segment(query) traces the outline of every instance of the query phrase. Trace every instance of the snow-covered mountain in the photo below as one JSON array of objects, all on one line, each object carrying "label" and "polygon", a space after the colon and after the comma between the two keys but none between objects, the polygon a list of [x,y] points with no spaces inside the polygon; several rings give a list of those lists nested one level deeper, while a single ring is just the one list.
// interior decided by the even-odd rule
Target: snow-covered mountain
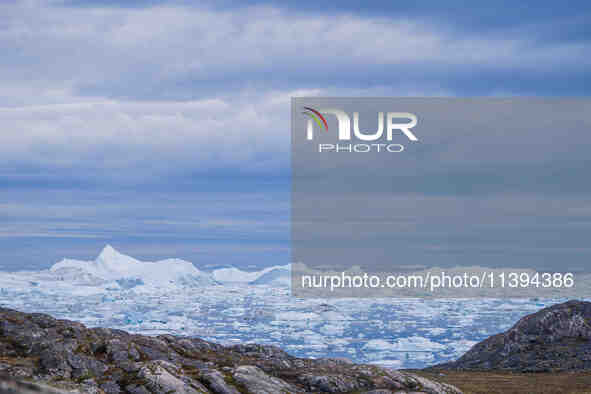
[{"label": "snow-covered mountain", "polygon": [[186,286],[205,286],[212,285],[217,283],[210,274],[199,270],[190,262],[179,259],[167,259],[154,262],[141,261],[129,256],[122,254],[108,244],[94,261],[88,261],[68,259],[64,259],[52,266],[49,271],[58,276],[63,276],[63,280],[83,280],[98,284],[102,281],[115,281],[124,287],[128,287],[132,284],[139,285],[143,284],[157,286],[177,285]]}]

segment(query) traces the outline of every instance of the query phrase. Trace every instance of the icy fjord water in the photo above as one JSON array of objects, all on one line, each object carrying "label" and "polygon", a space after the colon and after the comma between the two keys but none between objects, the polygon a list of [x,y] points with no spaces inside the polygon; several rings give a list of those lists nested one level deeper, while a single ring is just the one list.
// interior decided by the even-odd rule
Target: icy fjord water
[{"label": "icy fjord water", "polygon": [[50,287],[31,283],[29,288],[17,288],[3,287],[0,293],[0,305],[28,312],[43,312],[58,317],[79,321],[89,326],[101,326],[118,328],[137,333],[152,334],[167,333],[195,336],[222,343],[252,342],[277,345],[294,355],[305,357],[347,357],[357,362],[378,363],[394,367],[417,368],[458,357],[476,342],[508,328],[521,317],[551,303],[525,300],[447,300],[353,299],[325,300],[295,299],[289,296],[289,290],[265,285],[255,286],[246,284],[210,286],[201,288],[152,289],[148,293],[131,289],[117,289],[93,292],[90,288],[80,289],[68,289],[63,286]]},{"label": "icy fjord water", "polygon": [[[2,306],[28,312],[44,312],[56,317],[79,321],[87,325],[118,328],[132,332],[153,335],[164,333],[193,336],[226,344],[250,342],[277,345],[294,355],[304,357],[346,357],[356,362],[376,363],[397,368],[419,368],[458,357],[478,341],[507,329],[523,316],[559,301],[482,299],[454,300],[390,299],[298,299],[291,297],[285,280],[277,280],[279,268],[268,269],[260,273],[243,273],[233,268],[210,273],[199,271],[182,261],[166,260],[166,266],[175,266],[160,275],[140,270],[142,263],[108,248],[93,262],[61,261],[48,270],[35,272],[0,273],[0,302]],[[250,282],[236,282],[242,278]]]}]

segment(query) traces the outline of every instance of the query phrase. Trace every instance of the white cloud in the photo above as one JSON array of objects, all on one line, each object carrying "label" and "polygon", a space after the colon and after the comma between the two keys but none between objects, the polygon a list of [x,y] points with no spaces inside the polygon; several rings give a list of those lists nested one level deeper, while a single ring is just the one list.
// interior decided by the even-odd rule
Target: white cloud
[{"label": "white cloud", "polygon": [[[375,66],[397,67],[401,65],[451,67],[448,71],[470,70],[473,66],[483,66],[500,70],[554,70],[559,65],[563,71],[570,69],[584,70],[589,65],[588,44],[583,42],[540,44],[529,26],[524,33],[514,29],[508,35],[466,35],[452,29],[416,20],[358,16],[346,14],[329,15],[296,13],[271,7],[251,7],[238,10],[218,10],[170,5],[138,9],[89,7],[74,8],[37,2],[23,2],[18,5],[0,5],[0,11],[4,17],[0,35],[0,47],[4,48],[0,68],[12,91],[33,84],[44,92],[51,91],[59,98],[65,90],[92,89],[117,90],[116,95],[133,96],[139,92],[124,91],[154,87],[153,95],[162,94],[162,89],[169,90],[173,96],[179,82],[194,84],[197,89],[203,82],[216,81],[220,93],[232,95],[232,84],[228,80],[251,80],[263,83],[267,73],[273,73],[275,78],[314,77],[318,80],[346,70],[359,73],[361,78]],[[42,95],[28,98],[28,103],[51,99]],[[10,96],[2,101],[10,103]]]},{"label": "white cloud", "polygon": [[[562,71],[587,68],[589,63],[586,43],[560,43],[541,45],[532,36],[515,34],[511,37],[466,35],[420,21],[349,15],[317,15],[298,13],[270,7],[251,7],[233,11],[170,5],[136,9],[100,7],[65,7],[58,2],[25,1],[0,5],[3,21],[0,31],[0,78],[3,88],[0,97],[0,123],[5,131],[0,136],[0,152],[5,162],[24,165],[114,169],[137,166],[160,173],[177,169],[198,170],[221,167],[260,172],[287,165],[289,145],[289,97],[293,95],[349,94],[356,95],[445,95],[454,94],[438,87],[413,83],[394,91],[377,83],[364,90],[335,82],[303,91],[301,80],[321,81],[343,71],[366,78],[375,66],[391,67],[393,75],[399,66],[425,67],[435,65],[459,72],[474,66],[493,65],[498,69],[551,70],[560,65]],[[281,89],[270,89],[266,81],[270,74],[284,82]]]},{"label": "white cloud", "polygon": [[[245,164],[250,167],[264,164],[265,160],[277,161],[288,149],[289,94],[283,93],[277,94],[270,93],[245,100],[240,98],[199,100],[180,102],[150,102],[103,100],[89,102],[0,108],[0,123],[6,131],[0,135],[0,150],[5,161],[26,161],[31,164],[44,165],[70,166],[78,163],[88,168],[102,168],[111,169],[143,162],[158,168],[173,166],[179,163],[195,163],[194,170],[202,170],[209,165],[224,163],[231,166]],[[268,159],[256,159],[255,154],[268,151]]]}]

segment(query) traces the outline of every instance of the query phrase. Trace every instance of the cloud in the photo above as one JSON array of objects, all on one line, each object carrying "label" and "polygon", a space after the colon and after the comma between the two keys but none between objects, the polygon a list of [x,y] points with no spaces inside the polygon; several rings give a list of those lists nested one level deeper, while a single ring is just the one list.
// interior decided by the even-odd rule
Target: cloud
[{"label": "cloud", "polygon": [[[124,81],[126,87],[141,88],[140,81],[153,88],[163,83],[215,80],[222,85],[225,79],[265,80],[265,73],[272,71],[277,79],[310,72],[325,76],[330,73],[359,72],[359,66],[368,71],[382,66],[427,65],[435,63],[439,67],[453,67],[452,72],[478,67],[538,72],[553,71],[558,64],[568,70],[584,70],[589,64],[589,43],[584,41],[539,42],[529,26],[521,31],[515,27],[509,34],[472,32],[469,36],[446,26],[431,24],[419,19],[360,16],[344,13],[330,15],[299,13],[270,6],[252,6],[235,11],[167,5],[136,9],[97,7],[74,8],[55,6],[6,6],[3,13],[7,18],[0,40],[12,55],[4,61],[6,68],[15,76],[30,71],[34,77],[60,79],[77,87],[97,88],[104,83],[111,87]],[[33,56],[42,61],[36,63],[31,61]]]},{"label": "cloud", "polygon": [[[127,168],[152,168],[156,175],[164,171],[173,171],[179,168],[196,172],[208,171],[213,167],[241,168],[245,172],[271,171],[286,167],[283,160],[288,148],[288,136],[285,132],[288,117],[289,99],[287,95],[270,93],[247,101],[239,98],[230,100],[212,99],[178,102],[168,101],[148,102],[105,100],[90,102],[0,108],[0,122],[6,132],[0,136],[1,151],[5,162],[26,163],[38,167],[49,166],[65,169],[79,166],[86,170],[110,171]],[[270,163],[270,168],[259,168]]]},{"label": "cloud", "polygon": [[283,173],[289,165],[289,96],[311,95],[455,95],[444,80],[471,78],[474,72],[492,75],[507,73],[545,75],[558,71],[575,75],[589,69],[589,42],[580,40],[543,42],[533,32],[532,26],[512,28],[510,35],[498,31],[467,34],[440,23],[430,23],[423,19],[368,15],[358,16],[346,11],[331,13],[307,13],[270,5],[255,5],[238,9],[188,6],[176,3],[134,8],[111,7],[98,4],[72,8],[65,2],[24,1],[0,5],[4,23],[0,29],[0,67],[3,91],[0,95],[0,121],[6,131],[0,138],[6,171],[26,168],[41,169],[55,168],[59,173],[79,175],[87,173],[136,177],[152,172],[158,174],[226,170],[242,173]]}]

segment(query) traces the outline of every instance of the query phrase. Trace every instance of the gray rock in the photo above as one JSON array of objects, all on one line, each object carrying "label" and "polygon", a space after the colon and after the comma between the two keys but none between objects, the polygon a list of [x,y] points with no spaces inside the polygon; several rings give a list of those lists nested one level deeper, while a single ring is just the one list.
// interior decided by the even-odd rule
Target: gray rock
[{"label": "gray rock", "polygon": [[265,374],[262,370],[255,366],[248,365],[246,366],[239,366],[234,372],[233,376],[235,381],[245,387],[251,394],[266,394],[289,393],[294,393],[298,391],[298,389],[292,385],[280,379]]},{"label": "gray rock", "polygon": [[214,370],[210,370],[203,373],[201,379],[210,390],[211,391],[216,394],[240,394],[240,392],[235,388],[229,385],[220,371]]},{"label": "gray rock", "polygon": [[66,360],[65,355],[61,352],[56,352],[48,349],[43,351],[39,354],[39,364],[41,372],[42,372],[48,375],[57,376],[61,378],[68,379],[71,377],[71,373],[72,369]]},{"label": "gray rock", "polygon": [[252,344],[224,346],[199,339],[166,335],[154,337],[128,334],[124,331],[104,328],[88,329],[80,323],[54,319],[47,315],[23,313],[0,307],[0,371],[15,377],[48,382],[59,381],[60,386],[83,393],[110,394],[195,393],[238,394],[248,392],[252,394],[275,393],[336,392],[388,392],[424,392],[430,394],[459,393],[456,389],[405,373],[367,365],[356,365],[346,360],[334,359],[303,359],[294,357],[277,347]]},{"label": "gray rock", "polygon": [[145,386],[137,385],[129,385],[124,388],[131,394],[153,394],[144,387]]},{"label": "gray rock", "polygon": [[437,365],[431,369],[476,370],[497,369],[524,372],[549,372],[583,370],[591,369],[591,302],[570,301],[565,303],[554,305],[524,317],[506,332],[495,335],[473,346],[469,351],[456,361]]},{"label": "gray rock", "polygon": [[206,393],[209,391],[198,382],[186,377],[183,379],[181,371],[175,365],[163,360],[149,362],[138,372],[138,377],[146,381],[145,385],[150,391],[160,393],[191,394]]},{"label": "gray rock", "polygon": [[393,394],[394,392],[390,390],[384,389],[376,389],[378,390],[364,391],[363,394]]},{"label": "gray rock", "polygon": [[100,385],[100,388],[107,394],[118,394],[122,392],[120,387],[116,382],[112,381],[107,381]]},{"label": "gray rock", "polygon": [[321,375],[303,374],[299,379],[300,382],[304,384],[309,391],[316,392],[316,391],[321,392],[335,393],[357,391],[364,389],[369,389],[369,382],[366,382],[351,378],[344,375]]},{"label": "gray rock", "polygon": [[45,385],[35,383],[19,381],[15,379],[8,376],[0,375],[0,394],[63,394],[67,392],[61,390],[55,389]]}]

